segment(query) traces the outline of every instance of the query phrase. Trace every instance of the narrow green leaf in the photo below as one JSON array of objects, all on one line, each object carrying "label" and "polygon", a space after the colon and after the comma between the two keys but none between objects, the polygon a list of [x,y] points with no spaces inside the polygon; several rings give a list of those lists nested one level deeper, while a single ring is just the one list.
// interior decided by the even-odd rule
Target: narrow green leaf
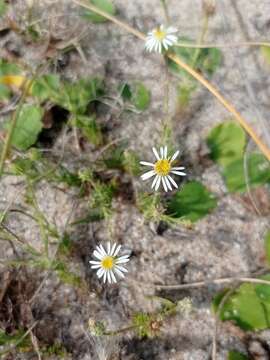
[{"label": "narrow green leaf", "polygon": [[216,207],[217,201],[213,195],[201,183],[196,181],[193,181],[186,184],[173,196],[168,205],[168,214],[173,217],[178,217],[195,222],[206,215]]},{"label": "narrow green leaf", "polygon": [[131,96],[131,101],[137,109],[142,111],[146,109],[149,106],[150,102],[151,95],[149,90],[145,87],[143,83],[139,82],[135,82],[132,86],[131,91],[132,95]]},{"label": "narrow green leaf", "polygon": [[[27,150],[30,146],[34,145],[37,140],[38,136],[42,129],[42,121],[43,111],[40,107],[33,105],[24,105],[18,117],[16,125],[11,141],[12,145],[19,149],[23,151]],[[7,129],[10,125],[10,123],[7,123]]]},{"label": "narrow green leaf", "polygon": [[75,126],[82,130],[83,135],[84,135],[89,142],[95,145],[100,145],[102,142],[102,135],[101,130],[97,123],[95,118],[92,115],[92,117],[80,115],[75,118],[74,122],[74,126]]},{"label": "narrow green leaf", "polygon": [[209,147],[211,154],[211,158],[215,161],[222,166],[226,166],[231,163],[237,159],[241,158],[243,154],[246,142],[246,136],[244,130],[236,123],[232,121],[228,121],[230,122],[225,122],[218,125],[211,131],[207,138],[207,143]]},{"label": "narrow green leaf", "polygon": [[[96,6],[97,7],[101,10],[111,15],[115,15],[116,13],[116,9],[113,3],[109,0],[89,0],[89,3]],[[89,20],[94,23],[102,23],[107,21],[107,19],[102,16],[95,13],[89,10],[84,10],[83,15],[82,15],[85,19]]]}]

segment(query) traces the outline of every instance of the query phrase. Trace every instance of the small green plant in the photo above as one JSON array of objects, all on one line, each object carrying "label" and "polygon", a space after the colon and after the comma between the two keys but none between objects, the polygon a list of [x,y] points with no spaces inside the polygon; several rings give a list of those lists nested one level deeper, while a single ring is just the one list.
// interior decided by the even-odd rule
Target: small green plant
[{"label": "small green plant", "polygon": [[210,133],[207,139],[207,143],[209,147],[211,158],[221,166],[222,171],[227,187],[230,192],[244,192],[247,190],[247,186],[254,187],[265,185],[270,183],[270,167],[269,162],[265,159],[263,155],[255,152],[247,153],[245,158],[244,152],[246,145],[246,136],[244,130],[239,125],[234,122],[228,121],[216,126]]}]

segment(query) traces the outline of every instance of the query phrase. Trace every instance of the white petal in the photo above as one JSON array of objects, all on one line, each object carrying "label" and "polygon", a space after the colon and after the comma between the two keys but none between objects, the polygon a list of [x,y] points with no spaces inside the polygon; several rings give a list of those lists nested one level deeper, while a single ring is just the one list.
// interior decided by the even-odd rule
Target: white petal
[{"label": "white petal", "polygon": [[110,242],[107,242],[107,254],[109,255],[111,251],[111,246]]},{"label": "white petal", "polygon": [[163,179],[165,179],[166,184],[170,191],[172,191],[172,188],[170,183],[167,177],[167,176]]},{"label": "white petal", "polygon": [[115,268],[116,269],[117,269],[123,272],[127,273],[129,271],[127,269],[120,265],[116,265]]},{"label": "white petal", "polygon": [[168,33],[173,33],[178,32],[178,29],[174,27],[171,26],[167,28],[167,33],[170,34]]},{"label": "white petal", "polygon": [[172,157],[170,161],[172,162],[173,161],[176,159],[180,151],[179,150],[175,152]]},{"label": "white petal", "polygon": [[171,173],[182,176],[186,176],[186,173],[178,171],[176,171],[172,170]]},{"label": "white petal", "polygon": [[160,175],[156,175],[156,176],[153,181],[152,184],[151,188],[153,189],[154,188],[159,176]]},{"label": "white petal", "polygon": [[164,177],[162,177],[162,181],[163,187],[166,193],[168,191],[166,183],[164,179]]},{"label": "white petal", "polygon": [[160,41],[158,45],[159,47],[158,52],[161,53],[162,51],[162,45]]},{"label": "white petal", "polygon": [[116,264],[125,263],[129,262],[130,259],[129,258],[125,258],[121,257],[115,261]]},{"label": "white petal", "polygon": [[154,167],[154,164],[149,162],[141,161],[140,162],[141,166],[142,165]]},{"label": "white petal", "polygon": [[115,273],[121,278],[124,278],[125,276],[121,271],[116,268],[114,268]]},{"label": "white petal", "polygon": [[115,251],[113,255],[113,256],[117,256],[117,255],[119,252],[121,248],[121,244],[120,246],[119,244]]},{"label": "white petal", "polygon": [[184,167],[172,167],[171,170],[183,170],[186,168]]},{"label": "white petal", "polygon": [[166,145],[164,148],[164,157],[166,160],[167,157],[168,149]]},{"label": "white petal", "polygon": [[161,160],[160,159],[159,155],[155,147],[153,147],[152,150],[157,160]]},{"label": "white petal", "polygon": [[108,283],[109,281],[110,285],[112,281],[111,280],[111,272],[109,269],[107,272]]},{"label": "white petal", "polygon": [[101,245],[97,246],[98,251],[105,256],[107,255],[107,254],[103,246],[100,244]]},{"label": "white petal", "polygon": [[155,191],[157,191],[160,185],[161,180],[161,176],[158,176],[158,177],[155,187]]},{"label": "white petal", "polygon": [[162,160],[164,157],[164,148],[162,147],[160,147],[160,156]]},{"label": "white petal", "polygon": [[107,273],[107,271],[104,271],[103,279],[103,283],[106,283]]},{"label": "white petal", "polygon": [[94,250],[93,255],[93,257],[94,255],[97,259],[102,260],[104,256],[101,254],[99,254],[101,253],[96,250]]},{"label": "white petal", "polygon": [[111,271],[111,277],[113,282],[116,283],[117,283],[117,281],[113,271]]},{"label": "white petal", "polygon": [[156,174],[154,170],[152,170],[148,171],[149,172],[142,174],[144,175],[141,175],[142,180],[146,180],[150,178]]},{"label": "white petal", "polygon": [[101,269],[98,270],[97,273],[98,278],[101,278],[103,275],[105,271],[102,267]]},{"label": "white petal", "polygon": [[177,38],[175,35],[167,35],[166,40],[169,40],[173,42],[173,43],[177,42],[178,39]]},{"label": "white petal", "polygon": [[97,269],[101,268],[101,267],[100,263],[99,265],[91,265],[91,269]]},{"label": "white petal", "polygon": [[168,46],[164,40],[162,44],[164,46],[165,50],[168,50]]},{"label": "white petal", "polygon": [[115,243],[114,243],[111,249],[111,251],[109,255],[112,256],[113,256],[115,249],[117,244]]},{"label": "white petal", "polygon": [[168,180],[170,180],[174,187],[177,188],[178,188],[178,186],[176,182],[174,180],[170,175],[167,175]]},{"label": "white petal", "polygon": [[99,264],[100,266],[101,262],[100,261],[96,261],[92,260],[88,262],[91,264],[98,265]]}]

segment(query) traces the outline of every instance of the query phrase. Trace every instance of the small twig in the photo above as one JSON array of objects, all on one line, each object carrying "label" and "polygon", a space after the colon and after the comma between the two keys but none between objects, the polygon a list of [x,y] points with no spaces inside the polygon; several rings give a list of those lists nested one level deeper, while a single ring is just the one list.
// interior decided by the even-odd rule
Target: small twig
[{"label": "small twig", "polygon": [[241,282],[245,282],[261,284],[269,285],[270,287],[270,281],[256,278],[244,277],[227,277],[229,278],[209,279],[202,281],[184,284],[168,285],[156,285],[156,288],[162,290],[182,290],[186,289],[202,287],[207,286],[210,284],[221,284],[228,283]]},{"label": "small twig", "polygon": [[259,42],[243,42],[227,44],[217,43],[212,43],[194,44],[190,43],[178,42],[175,46],[179,47],[192,48],[202,48],[200,49],[209,48],[229,48],[248,47],[262,47],[260,46],[270,47],[270,42],[263,42],[257,41]]}]

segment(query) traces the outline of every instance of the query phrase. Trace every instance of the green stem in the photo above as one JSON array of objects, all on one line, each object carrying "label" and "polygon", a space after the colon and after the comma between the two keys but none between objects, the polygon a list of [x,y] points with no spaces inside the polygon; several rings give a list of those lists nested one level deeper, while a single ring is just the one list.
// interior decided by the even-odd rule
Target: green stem
[{"label": "green stem", "polygon": [[2,176],[7,155],[8,155],[12,140],[13,134],[15,130],[18,118],[24,104],[26,98],[31,88],[39,73],[39,69],[34,75],[30,81],[26,81],[23,86],[23,91],[17,108],[14,112],[11,119],[11,124],[9,128],[3,148],[1,155],[0,162],[0,178]]},{"label": "green stem", "polygon": [[[208,30],[209,18],[208,14],[205,14],[201,33],[199,37],[198,42],[197,41],[198,46],[202,44],[204,41],[204,39]],[[201,51],[202,50],[198,47],[197,47],[192,60],[191,63],[191,67],[194,68],[195,68],[197,62]]]}]

